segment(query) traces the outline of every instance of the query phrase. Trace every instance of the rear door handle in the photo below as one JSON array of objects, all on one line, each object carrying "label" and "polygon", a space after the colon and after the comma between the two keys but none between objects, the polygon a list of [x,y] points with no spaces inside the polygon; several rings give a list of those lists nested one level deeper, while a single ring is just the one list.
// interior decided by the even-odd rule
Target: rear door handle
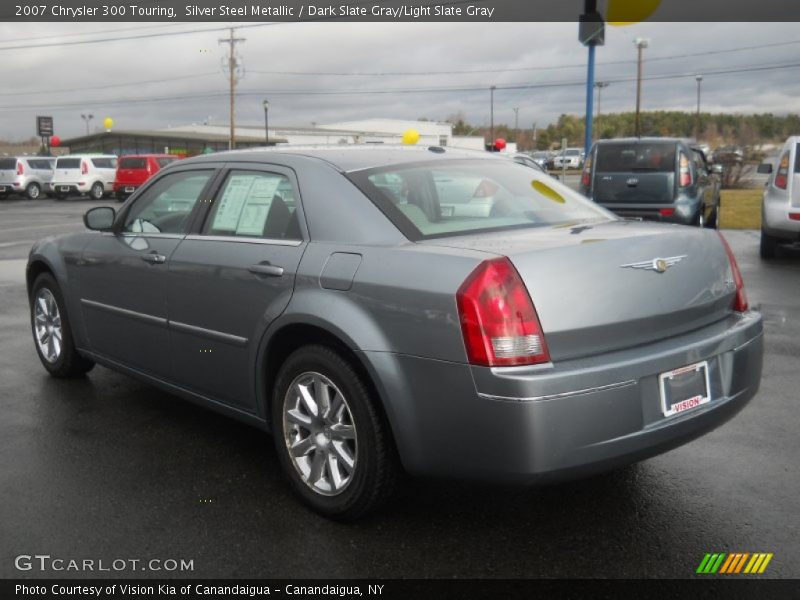
[{"label": "rear door handle", "polygon": [[250,266],[248,270],[255,274],[268,276],[275,277],[281,277],[285,270],[281,267],[272,265],[264,264],[256,264]]},{"label": "rear door handle", "polygon": [[163,255],[154,253],[147,254],[141,255],[141,259],[146,262],[153,264],[162,264],[166,262],[166,257]]}]

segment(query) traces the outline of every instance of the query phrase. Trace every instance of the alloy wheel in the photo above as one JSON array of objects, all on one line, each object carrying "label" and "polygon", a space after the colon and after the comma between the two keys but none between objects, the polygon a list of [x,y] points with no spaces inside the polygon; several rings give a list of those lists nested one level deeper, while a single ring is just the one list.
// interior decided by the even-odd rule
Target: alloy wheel
[{"label": "alloy wheel", "polygon": [[283,427],[284,439],[291,462],[305,484],[316,493],[326,496],[334,496],[343,492],[351,482],[357,466],[357,436],[350,407],[344,395],[330,379],[318,372],[304,372],[294,379],[288,389],[283,402]]},{"label": "alloy wheel", "polygon": [[37,345],[43,357],[50,363],[56,363],[61,356],[63,344],[63,333],[61,317],[56,300],[50,289],[42,287],[37,293],[34,304],[34,322]]}]

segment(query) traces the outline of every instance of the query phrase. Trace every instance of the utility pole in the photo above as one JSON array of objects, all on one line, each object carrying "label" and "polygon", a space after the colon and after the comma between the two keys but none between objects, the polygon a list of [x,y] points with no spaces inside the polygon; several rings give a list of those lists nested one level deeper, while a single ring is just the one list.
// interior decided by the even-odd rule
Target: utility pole
[{"label": "utility pole", "polygon": [[596,120],[597,122],[597,129],[596,127],[597,139],[601,138],[600,137],[599,128],[601,113],[601,106],[602,90],[610,85],[609,82],[598,81],[594,84],[598,91],[597,112]]},{"label": "utility pole", "polygon": [[494,139],[495,141],[494,132],[494,90],[497,88],[493,84],[490,88],[490,143],[491,151],[494,151]]},{"label": "utility pole", "polygon": [[637,48],[638,55],[637,62],[637,88],[636,99],[635,122],[635,136],[640,138],[641,134],[640,116],[641,100],[641,87],[642,75],[643,49],[648,47],[649,40],[645,38],[636,38],[634,42]]},{"label": "utility pole", "polygon": [[244,42],[246,38],[234,38],[234,28],[230,28],[229,38],[219,40],[219,44],[229,44],[229,53],[227,59],[227,69],[229,78],[230,100],[230,128],[229,149],[234,149],[236,144],[235,133],[235,93],[236,85],[241,77],[237,70],[241,66],[235,52],[236,44]]},{"label": "utility pole", "polygon": [[695,137],[696,141],[699,137],[700,125],[700,118],[701,96],[701,83],[703,79],[702,75],[698,74],[695,78],[697,82],[697,104],[695,126]]},{"label": "utility pole", "polygon": [[514,141],[517,146],[517,150],[519,150],[518,135],[518,119],[519,107],[514,107],[513,110],[515,114],[515,130],[514,128],[515,134]]}]

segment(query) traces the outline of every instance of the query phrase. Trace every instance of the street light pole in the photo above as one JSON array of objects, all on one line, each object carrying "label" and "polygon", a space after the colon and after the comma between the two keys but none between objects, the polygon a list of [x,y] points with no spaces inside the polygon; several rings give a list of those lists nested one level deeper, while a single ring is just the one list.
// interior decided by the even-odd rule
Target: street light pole
[{"label": "street light pole", "polygon": [[597,127],[595,129],[597,139],[601,138],[600,137],[599,128],[601,113],[601,106],[602,90],[610,85],[609,82],[597,82],[595,85],[598,91],[597,111],[597,115],[596,119],[597,123]]},{"label": "street light pole", "polygon": [[697,82],[697,104],[695,124],[695,137],[696,141],[699,137],[700,127],[700,118],[701,96],[701,83],[703,79],[702,75],[698,74],[695,78]]},{"label": "street light pole", "polygon": [[641,87],[642,75],[643,49],[648,47],[649,43],[649,40],[645,38],[636,38],[634,42],[637,48],[638,53],[637,64],[637,86],[636,99],[635,122],[635,136],[640,138],[641,134],[640,116],[641,100]]},{"label": "street light pole", "polygon": [[266,141],[266,145],[269,146],[269,101],[264,97],[264,138]]},{"label": "street light pole", "polygon": [[88,136],[90,133],[90,121],[94,118],[94,114],[85,113],[87,114],[81,114],[81,118],[84,120],[86,128],[86,135]]},{"label": "street light pole", "polygon": [[490,88],[490,144],[493,152],[494,146],[494,91],[497,87],[493,85]]}]

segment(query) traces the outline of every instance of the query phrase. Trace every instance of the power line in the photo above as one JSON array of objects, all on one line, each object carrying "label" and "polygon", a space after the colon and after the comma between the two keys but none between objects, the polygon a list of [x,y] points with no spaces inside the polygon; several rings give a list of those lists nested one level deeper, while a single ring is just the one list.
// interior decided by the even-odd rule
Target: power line
[{"label": "power line", "polygon": [[108,30],[67,33],[60,33],[56,35],[52,35],[33,37],[27,37],[3,39],[0,44],[10,43],[22,41],[35,41],[45,39],[72,37],[77,37],[101,34],[106,35],[110,33],[133,31],[152,29],[160,29],[185,25],[187,23],[171,23],[160,25],[150,25],[135,27],[131,27]]},{"label": "power line", "polygon": [[122,83],[116,84],[108,84],[93,86],[85,86],[62,89],[41,91],[26,91],[0,92],[0,97],[5,96],[35,95],[44,93],[48,94],[67,93],[81,93],[88,90],[103,90],[113,88],[136,86],[160,83],[166,83],[180,80],[197,79],[220,74],[216,71],[214,72],[157,79]]}]

